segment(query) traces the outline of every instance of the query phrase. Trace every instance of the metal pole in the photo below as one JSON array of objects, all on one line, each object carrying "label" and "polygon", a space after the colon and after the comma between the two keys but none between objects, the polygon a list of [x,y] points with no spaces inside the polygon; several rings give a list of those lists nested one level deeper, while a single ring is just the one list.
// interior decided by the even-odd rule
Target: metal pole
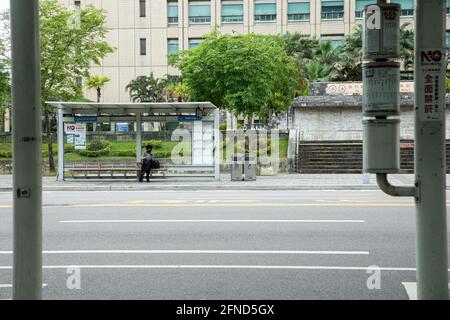
[{"label": "metal pole", "polygon": [[141,119],[141,115],[142,114],[138,113],[136,115],[136,156],[137,162],[140,162],[141,161],[142,151],[142,134]]},{"label": "metal pole", "polygon": [[63,115],[63,111],[61,105],[58,105],[57,114],[57,135],[58,157],[58,166],[57,181],[64,181],[64,130]]},{"label": "metal pole", "polygon": [[220,143],[221,135],[219,125],[220,121],[220,117],[219,110],[215,108],[214,113],[214,165],[214,177],[216,181],[220,180],[220,149]]},{"label": "metal pole", "polygon": [[11,16],[12,68],[13,140],[13,223],[13,299],[40,299],[42,288],[42,188],[41,129],[40,68],[38,0],[10,0]]},{"label": "metal pole", "polygon": [[[448,299],[447,223],[446,218],[446,174],[445,133],[445,60],[444,42],[445,28],[445,0],[417,0],[415,11],[415,141],[415,178],[418,189],[418,198],[416,202],[417,236],[416,240],[417,250],[417,289],[418,299]],[[430,110],[427,104],[428,98],[432,101]],[[432,90],[426,90],[425,86],[431,85]],[[431,75],[431,83],[427,82]],[[438,59],[439,52],[442,56]]]}]

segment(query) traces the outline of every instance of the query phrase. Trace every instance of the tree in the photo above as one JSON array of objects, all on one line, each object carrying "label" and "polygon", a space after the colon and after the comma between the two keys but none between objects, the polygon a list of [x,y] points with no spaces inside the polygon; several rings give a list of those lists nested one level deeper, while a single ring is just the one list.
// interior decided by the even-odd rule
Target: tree
[{"label": "tree", "polygon": [[85,86],[89,89],[96,89],[97,95],[97,102],[100,103],[101,101],[101,90],[104,85],[111,80],[107,76],[101,75],[95,75],[97,76],[92,76],[88,78],[85,84]]},{"label": "tree", "polygon": [[[105,39],[108,30],[105,26],[106,17],[103,11],[92,6],[88,6],[84,9],[75,12],[53,0],[40,0],[40,40],[41,62],[41,100],[44,118],[43,128],[47,138],[50,171],[55,171],[52,144],[52,134],[53,130],[51,120],[54,114],[54,108],[44,102],[54,100],[75,101],[84,99],[80,79],[89,77],[89,70],[91,65],[100,63],[101,59],[115,50],[108,45]],[[10,40],[9,27],[6,27],[2,37],[5,47],[9,47]],[[7,25],[9,21],[9,14],[5,14],[0,17],[2,25]]]},{"label": "tree", "polygon": [[362,25],[356,25],[352,33],[345,37],[342,43],[338,48],[338,53],[339,57],[338,62],[336,65],[336,75],[333,80],[344,81],[361,81],[362,77]]},{"label": "tree", "polygon": [[216,30],[205,36],[199,48],[179,52],[175,59],[171,59],[170,63],[180,69],[183,75],[183,81],[187,86],[190,99],[194,101],[210,101],[217,106],[228,110],[236,114],[241,114],[250,117],[257,114],[264,121],[269,117],[272,111],[277,112],[287,109],[291,104],[298,85],[296,78],[296,68],[292,58],[288,56],[284,50],[283,40],[277,36],[258,35],[252,34],[234,36],[221,34]]},{"label": "tree", "polygon": [[[0,38],[0,131],[4,131],[4,116],[5,110],[7,106],[7,102],[11,99],[10,68],[10,59],[9,54],[10,50],[10,46],[9,42],[7,38]],[[8,11],[0,12],[0,34],[4,34],[9,27],[9,23],[7,22],[8,16]],[[5,20],[5,23],[1,22]]]},{"label": "tree", "polygon": [[154,73],[151,73],[150,76],[139,76],[128,84],[125,89],[128,91],[133,102],[160,102],[165,101],[164,94],[165,82],[160,79],[154,77]]},{"label": "tree", "polygon": [[[108,30],[105,26],[106,18],[103,10],[90,6],[76,12],[69,9],[65,6],[51,0],[40,0],[40,34],[41,68],[41,100],[44,118],[43,126],[47,139],[50,171],[55,171],[55,167],[52,146],[52,134],[53,130],[51,120],[54,114],[54,108],[44,102],[52,100],[76,101],[84,99],[80,80],[90,76],[89,71],[91,65],[95,64],[99,65],[102,58],[115,50],[104,40]],[[2,35],[3,41],[9,43],[9,28],[6,28],[7,33]],[[3,15],[1,24],[7,24],[9,20],[8,15]]]}]

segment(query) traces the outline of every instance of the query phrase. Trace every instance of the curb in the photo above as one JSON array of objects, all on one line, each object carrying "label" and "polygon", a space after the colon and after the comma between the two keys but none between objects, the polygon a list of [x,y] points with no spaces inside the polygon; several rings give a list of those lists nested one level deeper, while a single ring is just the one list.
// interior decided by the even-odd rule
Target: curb
[{"label": "curb", "polygon": [[[367,191],[380,189],[376,186],[366,185],[330,185],[300,186],[257,186],[235,185],[210,186],[204,185],[170,185],[166,186],[162,185],[144,186],[113,186],[109,185],[103,186],[91,186],[87,185],[77,186],[65,186],[44,186],[43,191],[112,191],[191,191],[234,191],[238,190],[271,191],[284,191],[307,190],[367,190]],[[0,192],[12,192],[12,187],[0,187]]]}]

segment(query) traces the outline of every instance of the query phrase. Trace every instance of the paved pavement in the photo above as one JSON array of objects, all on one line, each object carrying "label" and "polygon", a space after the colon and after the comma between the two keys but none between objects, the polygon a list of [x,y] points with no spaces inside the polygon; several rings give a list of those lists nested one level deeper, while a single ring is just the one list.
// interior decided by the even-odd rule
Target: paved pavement
[{"label": "paved pavement", "polygon": [[[208,177],[169,177],[165,179],[160,178],[156,178],[147,183],[146,182],[140,183],[133,179],[68,179],[63,182],[57,182],[54,177],[43,177],[44,190],[51,191],[51,190],[66,191],[86,191],[91,190],[95,191],[120,190],[124,191],[129,190],[184,190],[188,191],[199,190],[324,190],[377,190],[375,175],[369,175],[369,179],[368,183],[364,183],[363,174],[282,174],[275,176],[258,176],[256,181],[230,181],[230,174],[222,174],[220,181],[216,181],[212,178]],[[393,174],[388,176],[392,184],[403,186],[407,185],[413,186],[414,176],[410,174]],[[0,175],[0,191],[11,191],[12,181],[12,175]],[[447,175],[447,185],[450,185],[450,175]]]},{"label": "paved pavement", "polygon": [[[407,299],[414,296],[415,268],[415,214],[412,199],[392,198],[378,191],[344,190],[281,191],[223,190],[194,192],[177,190],[167,191],[130,191],[68,192],[50,191],[44,192],[44,283],[43,294],[46,299],[321,299]],[[12,228],[11,192],[2,192],[0,196],[0,299],[11,298]],[[76,289],[78,269],[80,277],[80,289]],[[379,281],[370,276],[375,275],[374,270],[379,270]]]}]

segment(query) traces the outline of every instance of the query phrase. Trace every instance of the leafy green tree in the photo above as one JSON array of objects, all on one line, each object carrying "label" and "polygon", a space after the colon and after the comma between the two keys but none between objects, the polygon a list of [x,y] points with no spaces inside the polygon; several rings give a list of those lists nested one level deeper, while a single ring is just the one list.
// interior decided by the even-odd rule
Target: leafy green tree
[{"label": "leafy green tree", "polygon": [[414,31],[410,23],[405,23],[401,25],[400,32],[400,52],[401,60],[403,64],[405,70],[412,70],[414,65]]},{"label": "leafy green tree", "polygon": [[356,25],[352,33],[345,37],[342,43],[338,48],[338,54],[339,56],[337,64],[335,66],[335,76],[332,80],[345,81],[361,81],[362,77],[362,25]]},{"label": "leafy green tree", "polygon": [[165,101],[164,92],[165,82],[158,78],[155,78],[153,73],[151,73],[150,76],[139,76],[128,84],[125,89],[128,91],[133,102],[161,102]]},{"label": "leafy green tree", "polygon": [[85,86],[89,89],[95,89],[97,94],[97,102],[100,103],[101,101],[101,90],[104,85],[111,80],[107,76],[101,75],[95,75],[97,76],[92,76],[88,78],[85,84]]},{"label": "leafy green tree", "polygon": [[[44,102],[54,100],[75,101],[84,99],[82,90],[81,79],[89,77],[89,70],[91,65],[100,63],[101,59],[115,50],[108,45],[105,37],[108,30],[105,26],[106,18],[103,11],[92,6],[88,6],[84,9],[75,12],[53,0],[40,0],[40,40],[41,62],[41,101],[43,109],[44,121],[43,125],[47,138],[50,171],[55,171],[55,166],[52,145],[52,134],[53,130],[51,121],[54,115],[54,108]],[[4,47],[9,48],[10,38],[9,27],[5,27],[1,37]],[[8,25],[9,19],[9,13],[0,16],[0,25]],[[10,59],[7,54],[5,59]]]},{"label": "leafy green tree", "polygon": [[183,75],[183,81],[187,86],[190,99],[196,101],[209,101],[236,114],[240,114],[251,117],[256,115],[265,120],[274,112],[278,112],[288,108],[292,102],[298,83],[296,79],[296,68],[292,59],[285,53],[283,40],[277,36],[273,36],[249,34],[236,36],[221,34],[216,30],[206,36],[198,48],[180,52],[177,57],[169,62],[181,70]]},{"label": "leafy green tree", "polygon": [[[10,44],[8,38],[0,37],[0,131],[4,131],[4,116],[5,110],[7,106],[7,102],[10,101],[11,97],[10,72]],[[0,12],[0,35],[4,34],[9,29],[8,11]]]},{"label": "leafy green tree", "polygon": [[[92,6],[88,6],[84,9],[75,12],[53,0],[40,0],[40,31],[41,65],[41,100],[44,118],[44,129],[47,137],[50,172],[55,170],[52,146],[52,129],[51,121],[54,115],[54,108],[44,102],[54,100],[75,101],[84,99],[82,90],[81,79],[89,77],[89,70],[91,65],[100,63],[102,58],[113,51],[105,39],[108,30],[105,26],[106,18],[103,11]],[[2,36],[3,41],[9,43],[9,27]],[[1,17],[1,24],[8,24],[9,19],[7,13]]]}]

